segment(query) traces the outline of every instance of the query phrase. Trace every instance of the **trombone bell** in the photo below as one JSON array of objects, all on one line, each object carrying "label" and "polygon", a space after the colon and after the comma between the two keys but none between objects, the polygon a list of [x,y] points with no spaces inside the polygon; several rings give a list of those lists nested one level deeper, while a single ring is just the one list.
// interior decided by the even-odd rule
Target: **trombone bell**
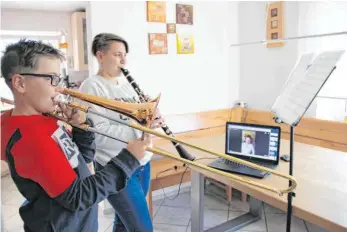
[{"label": "trombone bell", "polygon": [[[160,93],[153,101],[146,103],[131,103],[123,102],[115,100],[98,97],[94,95],[83,93],[77,90],[64,88],[58,88],[57,91],[58,92],[84,101],[90,103],[112,110],[125,115],[135,120],[141,124],[147,124],[153,120],[156,115],[156,111],[160,100]],[[81,110],[87,113],[90,108],[75,102],[68,102],[67,104],[73,107],[79,108]]]}]

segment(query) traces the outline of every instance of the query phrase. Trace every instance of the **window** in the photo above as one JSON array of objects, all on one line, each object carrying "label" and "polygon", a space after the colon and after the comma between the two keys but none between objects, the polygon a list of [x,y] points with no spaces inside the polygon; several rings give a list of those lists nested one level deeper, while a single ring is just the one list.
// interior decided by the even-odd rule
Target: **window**
[{"label": "window", "polygon": [[[2,36],[1,37],[0,44],[1,58],[7,45],[18,42],[21,38],[25,38],[33,40],[41,40],[46,43],[50,43],[53,47],[58,48],[58,46],[60,38],[60,32],[56,32],[24,31],[6,31],[2,30],[1,32]],[[10,100],[13,100],[13,96],[11,91],[4,81],[4,78],[0,78],[0,96]],[[0,110],[4,110],[7,106],[0,104]]]},{"label": "window", "polygon": [[347,98],[327,97],[322,96],[318,96],[316,97],[317,105],[316,114],[316,118],[324,120],[336,121],[343,122],[347,116]]}]

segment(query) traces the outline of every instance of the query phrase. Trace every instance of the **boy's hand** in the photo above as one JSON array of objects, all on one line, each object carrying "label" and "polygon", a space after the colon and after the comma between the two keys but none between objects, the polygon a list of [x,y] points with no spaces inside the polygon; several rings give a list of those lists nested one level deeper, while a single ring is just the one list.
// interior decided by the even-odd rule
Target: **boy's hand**
[{"label": "boy's hand", "polygon": [[59,104],[60,107],[63,114],[64,114],[68,121],[68,123],[70,123],[74,125],[80,125],[86,122],[86,113],[75,108],[68,106],[64,104]]},{"label": "boy's hand", "polygon": [[147,135],[144,140],[139,139],[137,140],[131,140],[129,141],[127,146],[127,150],[134,155],[134,156],[139,162],[144,156],[145,150],[146,150],[149,145],[150,147],[151,141],[151,136],[149,135]]},{"label": "boy's hand", "polygon": [[156,129],[164,126],[165,124],[165,122],[163,118],[161,117],[159,118],[158,118],[152,121],[150,127],[152,129]]},{"label": "boy's hand", "polygon": [[150,128],[152,129],[156,129],[161,127],[165,125],[165,121],[159,109],[156,109],[156,113],[154,117],[154,119],[151,123]]}]

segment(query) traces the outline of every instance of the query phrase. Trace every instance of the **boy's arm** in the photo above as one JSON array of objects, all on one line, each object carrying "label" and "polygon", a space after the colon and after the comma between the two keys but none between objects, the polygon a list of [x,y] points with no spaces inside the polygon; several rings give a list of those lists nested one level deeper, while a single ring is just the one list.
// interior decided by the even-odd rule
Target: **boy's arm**
[{"label": "boy's arm", "polygon": [[46,192],[52,198],[53,198],[68,210],[73,211],[84,210],[105,199],[111,194],[115,194],[124,188],[128,179],[139,166],[137,159],[127,150],[123,149],[118,156],[114,157],[103,169],[95,174],[83,179],[79,179],[76,173],[69,164],[68,160],[58,145],[50,138],[40,135],[33,139],[28,139],[22,138],[14,145],[11,151],[13,157],[16,170],[21,177],[30,179],[38,183]]},{"label": "boy's arm", "polygon": [[[79,149],[84,159],[88,164],[92,162],[94,159],[96,146],[95,143],[95,134],[91,132],[84,131],[84,130],[73,127],[72,130],[72,140],[75,142]],[[92,127],[94,126],[92,120],[88,118],[87,119],[85,123]]]}]

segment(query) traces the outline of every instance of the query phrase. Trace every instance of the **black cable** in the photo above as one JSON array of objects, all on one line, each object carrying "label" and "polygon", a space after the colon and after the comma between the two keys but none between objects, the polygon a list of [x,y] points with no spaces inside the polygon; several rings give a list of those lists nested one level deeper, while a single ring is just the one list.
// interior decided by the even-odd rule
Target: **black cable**
[{"label": "black cable", "polygon": [[[171,170],[176,170],[179,168],[176,165],[173,167],[162,171],[158,173],[157,172],[156,179],[161,187],[162,191],[164,195],[164,199],[174,200],[179,196],[184,176],[186,172],[189,167],[187,164],[183,164],[183,167],[187,166],[186,167],[181,177],[181,178],[178,191],[176,195],[172,198],[168,197],[165,192],[164,189],[164,188],[158,179],[160,173],[161,174]],[[205,157],[207,158],[201,158],[195,159],[195,161],[194,162],[199,160],[210,159],[216,159],[214,158],[209,158]]]},{"label": "black cable", "polygon": [[164,188],[158,179],[159,175],[160,174],[161,174],[170,170],[175,170],[177,166],[176,166],[173,168],[167,169],[158,173],[157,172],[156,179],[161,187],[162,191],[164,195],[164,199],[174,200],[175,199],[179,196],[181,187],[183,180],[184,175],[186,172],[188,168],[187,166],[183,173],[181,177],[181,178],[178,191],[176,195],[172,198],[168,197],[165,192],[164,189]]}]

